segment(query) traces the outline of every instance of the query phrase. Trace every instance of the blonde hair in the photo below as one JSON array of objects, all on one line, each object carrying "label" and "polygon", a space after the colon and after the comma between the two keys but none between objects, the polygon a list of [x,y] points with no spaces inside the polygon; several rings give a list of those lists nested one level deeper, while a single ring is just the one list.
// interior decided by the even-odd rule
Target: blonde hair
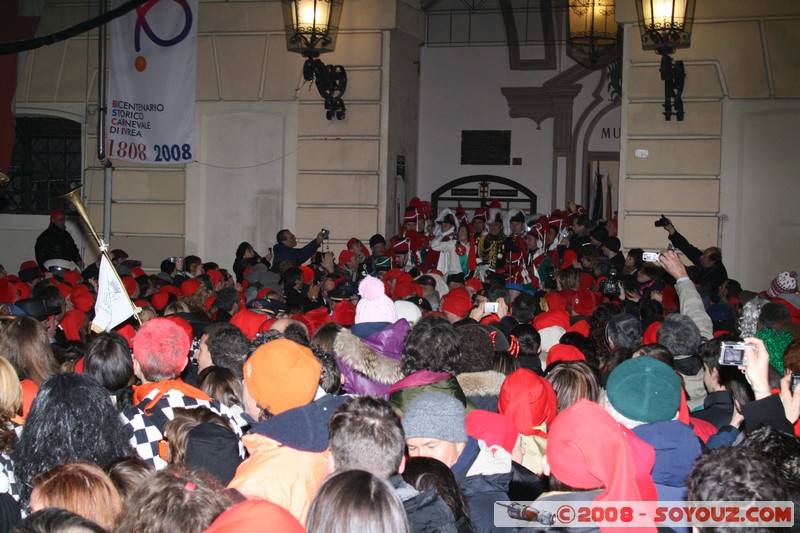
[{"label": "blonde hair", "polygon": [[19,413],[23,404],[23,391],[16,371],[8,360],[0,355],[0,415],[10,418]]},{"label": "blonde hair", "polygon": [[180,300],[176,300],[166,305],[163,311],[163,316],[167,316],[172,314],[181,313],[189,313],[190,311],[189,307],[184,301]]}]

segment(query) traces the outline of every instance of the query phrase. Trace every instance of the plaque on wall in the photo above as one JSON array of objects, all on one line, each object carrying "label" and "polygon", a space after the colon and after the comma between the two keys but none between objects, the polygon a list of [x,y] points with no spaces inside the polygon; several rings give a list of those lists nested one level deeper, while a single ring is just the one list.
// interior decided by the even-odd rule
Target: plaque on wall
[{"label": "plaque on wall", "polygon": [[518,197],[518,191],[510,189],[491,189],[491,197]]},{"label": "plaque on wall", "polygon": [[450,191],[452,196],[475,196],[475,197],[479,196],[479,188],[454,188]]},{"label": "plaque on wall", "polygon": [[461,165],[510,165],[510,152],[511,130],[462,130],[461,149]]}]

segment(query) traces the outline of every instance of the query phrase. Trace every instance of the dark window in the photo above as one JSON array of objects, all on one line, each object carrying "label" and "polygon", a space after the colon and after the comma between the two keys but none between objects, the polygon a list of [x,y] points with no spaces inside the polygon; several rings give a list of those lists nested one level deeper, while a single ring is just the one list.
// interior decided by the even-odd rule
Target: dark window
[{"label": "dark window", "polygon": [[510,165],[511,131],[507,130],[463,130],[461,142],[461,165]]},{"label": "dark window", "polygon": [[82,167],[81,148],[81,127],[79,123],[67,119],[51,117],[18,117],[16,119],[16,135],[11,164],[8,174],[10,179],[8,183],[0,189],[0,212],[23,214],[47,214],[56,206],[63,207],[64,201],[58,201],[58,197],[81,184]]}]

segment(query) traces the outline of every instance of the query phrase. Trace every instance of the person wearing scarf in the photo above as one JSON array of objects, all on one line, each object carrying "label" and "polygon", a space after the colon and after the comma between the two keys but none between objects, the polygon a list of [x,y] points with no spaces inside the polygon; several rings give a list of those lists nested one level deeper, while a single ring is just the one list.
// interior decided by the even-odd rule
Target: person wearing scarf
[{"label": "person wearing scarf", "polygon": [[202,391],[182,381],[179,377],[188,362],[188,355],[191,345],[191,339],[184,328],[168,318],[154,318],[141,327],[133,339],[133,359],[134,373],[142,383],[133,387],[133,406],[122,412],[123,421],[133,435],[130,442],[138,454],[157,469],[167,468],[167,462],[159,456],[159,442],[164,439],[163,433],[164,427],[173,416],[173,409],[179,407],[185,408],[206,407],[229,420],[232,429],[241,438],[241,431],[227,407],[212,399]]}]

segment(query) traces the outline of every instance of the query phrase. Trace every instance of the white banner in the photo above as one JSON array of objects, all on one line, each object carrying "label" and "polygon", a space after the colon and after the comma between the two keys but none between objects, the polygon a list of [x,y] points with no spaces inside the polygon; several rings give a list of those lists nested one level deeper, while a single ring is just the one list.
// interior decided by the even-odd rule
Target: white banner
[{"label": "white banner", "polygon": [[[164,164],[187,163],[194,160],[195,128],[195,81],[196,57],[197,0],[149,0],[129,13],[112,21],[110,25],[110,51],[107,111],[107,152],[108,158],[149,164]],[[117,8],[124,0],[114,0],[112,4]]]},{"label": "white banner", "polygon": [[102,255],[99,269],[97,297],[95,305],[95,316],[91,326],[93,331],[98,332],[109,331],[132,316],[133,316],[135,307],[125,288],[120,282],[111,264],[106,260],[106,256]]}]

